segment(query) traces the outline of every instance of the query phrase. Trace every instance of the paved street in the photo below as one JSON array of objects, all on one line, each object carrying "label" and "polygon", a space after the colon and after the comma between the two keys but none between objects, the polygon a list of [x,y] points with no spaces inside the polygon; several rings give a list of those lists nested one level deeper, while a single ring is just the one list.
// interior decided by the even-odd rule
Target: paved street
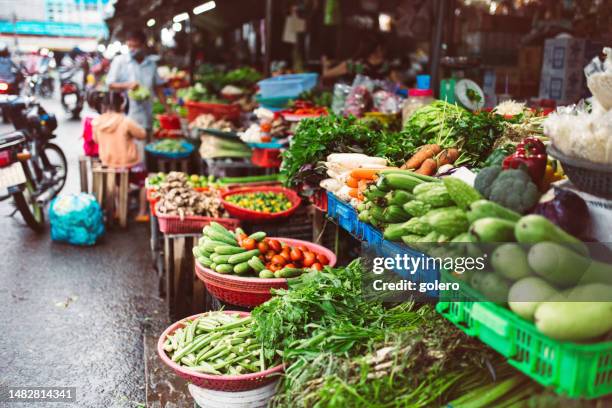
[{"label": "paved street", "polygon": [[[26,227],[19,214],[8,217],[12,210],[11,201],[3,201],[0,205],[0,327],[3,335],[0,347],[0,386],[53,386],[76,387],[77,404],[64,405],[74,407],[131,407],[144,406],[145,396],[142,336],[144,328],[164,315],[157,294],[156,278],[151,267],[147,226],[131,224],[129,230],[108,233],[102,243],[91,248],[82,248],[51,242],[48,231],[39,236]],[[79,191],[78,156],[82,149],[81,122],[66,120],[58,102],[46,100],[43,104],[48,110],[57,114],[59,123],[57,143],[64,149],[70,165],[65,193]],[[0,406],[64,406],[60,404],[4,404],[0,401]],[[3,124],[1,132],[12,130]]]}]

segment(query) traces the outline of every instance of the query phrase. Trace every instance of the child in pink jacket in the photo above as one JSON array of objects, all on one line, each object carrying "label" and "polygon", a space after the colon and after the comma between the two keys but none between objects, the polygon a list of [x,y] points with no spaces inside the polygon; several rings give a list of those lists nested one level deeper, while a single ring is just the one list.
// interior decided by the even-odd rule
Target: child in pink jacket
[{"label": "child in pink jacket", "polygon": [[146,131],[135,122],[122,112],[123,99],[121,95],[113,93],[103,93],[98,99],[98,111],[102,114],[92,121],[94,142],[98,143],[99,158],[103,165],[113,168],[130,168],[130,182],[140,187],[139,210],[136,221],[144,221],[148,220],[144,184],[146,176],[142,146],[146,136]]}]

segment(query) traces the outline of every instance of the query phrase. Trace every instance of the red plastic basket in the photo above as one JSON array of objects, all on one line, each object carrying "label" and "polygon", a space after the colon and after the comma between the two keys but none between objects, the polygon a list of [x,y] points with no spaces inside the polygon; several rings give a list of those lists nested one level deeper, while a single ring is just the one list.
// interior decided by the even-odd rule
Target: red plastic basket
[{"label": "red plastic basket", "polygon": [[[166,338],[180,328],[185,326],[185,322],[195,319],[207,313],[200,313],[186,318],[174,323],[163,332],[158,341],[157,348],[158,355],[164,363],[172,369],[175,373],[189,382],[203,388],[215,390],[232,392],[252,390],[263,386],[275,380],[283,372],[284,368],[282,364],[260,372],[241,375],[215,375],[196,372],[178,364],[168,357],[164,349],[164,345]],[[249,316],[249,312],[224,311],[224,313],[231,314],[238,314],[242,317]]]},{"label": "red plastic basket", "polygon": [[153,197],[153,192],[156,190],[153,188],[146,188],[146,198],[149,203],[151,212],[151,215],[154,216],[156,215],[155,211],[155,207],[159,199]]},{"label": "red plastic basket", "polygon": [[[198,278],[203,281],[207,289],[213,296],[226,303],[239,306],[251,308],[255,307],[269,300],[272,296],[270,289],[287,289],[287,279],[281,278],[266,279],[254,277],[243,277],[235,275],[222,274],[218,273],[199,264],[196,259],[195,266],[195,271]],[[295,239],[285,238],[277,238],[271,237],[270,239],[275,239],[292,246],[305,246],[313,252],[317,254],[323,254],[329,259],[329,266],[333,267],[336,263],[337,259],[336,255],[328,249],[322,246],[309,242]]]},{"label": "red plastic basket", "polygon": [[[293,214],[297,209],[301,203],[301,199],[295,191],[282,187],[278,187],[260,186],[262,187],[257,187],[237,189],[226,192],[222,194],[222,201],[224,206],[228,213],[234,217],[245,221],[262,222],[271,221],[287,217]],[[264,213],[243,208],[235,205],[225,200],[228,196],[237,194],[252,193],[256,193],[259,192],[264,192],[283,193],[293,205],[290,209],[276,213]]]},{"label": "red plastic basket", "polygon": [[156,214],[159,224],[159,228],[162,233],[169,234],[178,234],[201,233],[202,229],[214,221],[224,226],[229,229],[234,229],[240,226],[240,220],[232,218],[219,218],[199,216],[186,216],[182,218],[177,215]]},{"label": "red plastic basket", "polygon": [[327,212],[328,206],[328,200],[327,191],[325,190],[319,190],[314,193],[314,194],[310,196],[310,202],[319,210],[323,212]]},{"label": "red plastic basket", "polygon": [[181,126],[180,119],[178,115],[160,114],[156,116],[159,121],[161,128],[167,130],[180,130]]},{"label": "red plastic basket", "polygon": [[254,148],[252,151],[251,161],[254,165],[265,168],[276,168],[280,167],[282,160],[281,153],[281,149],[266,149]]},{"label": "red plastic basket", "polygon": [[194,121],[199,115],[206,114],[212,114],[217,119],[225,119],[234,121],[239,120],[241,111],[240,106],[235,104],[224,104],[206,103],[190,101],[186,101],[185,105],[187,109],[187,118],[189,122]]}]

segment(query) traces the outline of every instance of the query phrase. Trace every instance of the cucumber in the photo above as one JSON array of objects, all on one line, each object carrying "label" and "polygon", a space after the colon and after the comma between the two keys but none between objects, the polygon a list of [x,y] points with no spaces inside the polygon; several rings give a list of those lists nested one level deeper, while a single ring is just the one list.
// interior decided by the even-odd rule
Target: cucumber
[{"label": "cucumber", "polygon": [[385,239],[392,241],[401,241],[402,237],[409,234],[409,233],[404,226],[404,223],[397,223],[393,224],[389,224],[385,229],[383,235]]},{"label": "cucumber", "polygon": [[236,264],[233,269],[234,273],[238,275],[242,275],[246,274],[251,271],[251,268],[248,262],[241,262],[243,263]]},{"label": "cucumber", "polygon": [[439,182],[440,180],[434,177],[419,174],[411,170],[389,169],[388,170],[384,170],[380,173],[383,174],[398,174],[407,175],[420,180],[424,182]]},{"label": "cucumber", "polygon": [[213,262],[212,262],[209,267],[209,269],[216,270],[217,264],[216,264]]},{"label": "cucumber", "polygon": [[233,272],[233,265],[227,264],[217,264],[215,270],[217,272],[223,274],[229,274]]},{"label": "cucumber", "polygon": [[385,221],[384,211],[381,207],[373,205],[372,206],[369,211],[369,215],[375,219],[376,220],[383,223],[387,221]]},{"label": "cucumber", "polygon": [[439,188],[442,185],[438,182],[430,182],[426,183],[423,183],[415,187],[412,193],[416,195],[425,193],[433,189]]},{"label": "cucumber", "polygon": [[224,246],[219,246],[215,247],[214,251],[216,254],[225,255],[231,255],[241,253],[246,251],[246,249],[240,247],[228,245],[222,245]]},{"label": "cucumber", "polygon": [[278,278],[290,278],[300,276],[304,271],[303,269],[299,268],[283,268],[274,273],[274,276]]},{"label": "cucumber", "polygon": [[363,193],[363,194],[368,200],[373,201],[377,199],[383,198],[387,193],[384,191],[379,190],[376,186],[372,185],[371,184]]},{"label": "cucumber", "polygon": [[260,272],[265,269],[265,265],[257,256],[253,256],[250,260],[247,261],[250,267],[256,272]]},{"label": "cucumber", "polygon": [[218,232],[226,235],[233,238],[233,234],[223,226],[220,224],[216,222],[212,221],[209,225],[210,228]]},{"label": "cucumber", "polygon": [[423,183],[423,181],[416,178],[411,175],[407,174],[399,173],[387,173],[382,176],[381,179],[384,179],[384,183],[389,189],[394,190],[404,190],[410,192],[412,192],[415,187]]},{"label": "cucumber", "polygon": [[200,253],[201,251],[201,250],[199,246],[195,246],[192,248],[192,252],[193,256],[197,258],[197,257],[202,255]]},{"label": "cucumber", "polygon": [[460,179],[453,177],[443,177],[443,182],[449,194],[458,207],[466,211],[472,203],[483,198],[477,190]]},{"label": "cucumber", "polygon": [[232,255],[227,255],[213,254],[210,259],[215,263],[218,264],[223,264],[228,263],[229,259],[231,256]]},{"label": "cucumber", "polygon": [[521,243],[536,243],[546,241],[550,241],[562,244],[572,244],[567,246],[572,248],[575,251],[588,257],[589,251],[586,244],[566,232],[541,215],[528,215],[521,218],[516,224],[515,229],[516,240]]},{"label": "cucumber", "polygon": [[261,231],[260,232],[256,232],[250,235],[249,238],[253,239],[258,242],[264,240],[262,239],[266,238],[266,233]]},{"label": "cucumber", "polygon": [[267,269],[265,269],[259,272],[259,277],[262,278],[266,279],[275,278],[275,274],[269,270]]},{"label": "cucumber", "polygon": [[471,225],[470,232],[477,240],[479,242],[495,243],[496,242],[511,242],[515,241],[514,232],[516,223],[503,219],[490,217],[486,217],[478,220]]},{"label": "cucumber", "polygon": [[389,205],[383,212],[383,218],[385,222],[390,223],[395,223],[404,222],[410,219],[412,217],[399,206],[397,205]]},{"label": "cucumber", "polygon": [[228,244],[224,242],[211,240],[204,243],[205,244],[201,247],[206,251],[210,252],[214,252],[216,247],[221,246],[227,246]]},{"label": "cucumber", "polygon": [[385,194],[391,190],[391,189],[388,185],[384,176],[381,176],[377,181],[375,185],[375,186],[378,191],[383,193],[383,194],[380,198],[384,197]]},{"label": "cucumber", "polygon": [[401,239],[404,243],[405,244],[409,246],[415,242],[416,242],[422,238],[422,236],[414,234],[408,234],[403,236],[402,235]]},{"label": "cucumber", "polygon": [[246,262],[254,256],[259,256],[261,252],[257,249],[252,249],[254,250],[247,251],[242,253],[231,255],[229,259],[229,263],[234,265],[239,263]]},{"label": "cucumber", "polygon": [[227,245],[239,246],[237,240],[233,237],[231,237],[223,233],[221,233],[209,227],[206,227],[205,230],[208,228],[207,232],[205,234],[214,241],[224,242]]},{"label": "cucumber", "polygon": [[198,259],[197,260],[202,266],[206,267],[210,267],[213,263],[213,261],[209,258],[201,256],[196,258]]},{"label": "cucumber", "polygon": [[491,217],[500,218],[516,222],[521,218],[521,214],[506,208],[492,201],[482,199],[474,202],[470,205],[470,210],[467,215],[470,223],[472,223],[481,218]]},{"label": "cucumber", "polygon": [[551,242],[541,242],[532,246],[528,254],[528,262],[530,267],[539,275],[548,281],[560,287],[570,287],[580,283],[597,283],[612,284],[612,265],[587,258],[577,253],[571,249],[574,245],[563,245]]},{"label": "cucumber", "polygon": [[234,231],[234,236],[237,240],[240,235],[245,234],[244,230],[239,227],[237,227]]}]

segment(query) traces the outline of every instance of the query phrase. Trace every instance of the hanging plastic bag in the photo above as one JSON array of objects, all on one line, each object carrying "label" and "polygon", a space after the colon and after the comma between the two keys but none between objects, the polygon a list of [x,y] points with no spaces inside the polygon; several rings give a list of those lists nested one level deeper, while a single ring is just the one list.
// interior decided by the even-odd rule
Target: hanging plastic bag
[{"label": "hanging plastic bag", "polygon": [[49,215],[51,227],[51,237],[53,241],[64,242],[75,245],[90,246],[95,244],[100,237],[104,234],[105,230],[102,209],[92,194],[80,193],[59,196],[52,201],[50,207]]}]

